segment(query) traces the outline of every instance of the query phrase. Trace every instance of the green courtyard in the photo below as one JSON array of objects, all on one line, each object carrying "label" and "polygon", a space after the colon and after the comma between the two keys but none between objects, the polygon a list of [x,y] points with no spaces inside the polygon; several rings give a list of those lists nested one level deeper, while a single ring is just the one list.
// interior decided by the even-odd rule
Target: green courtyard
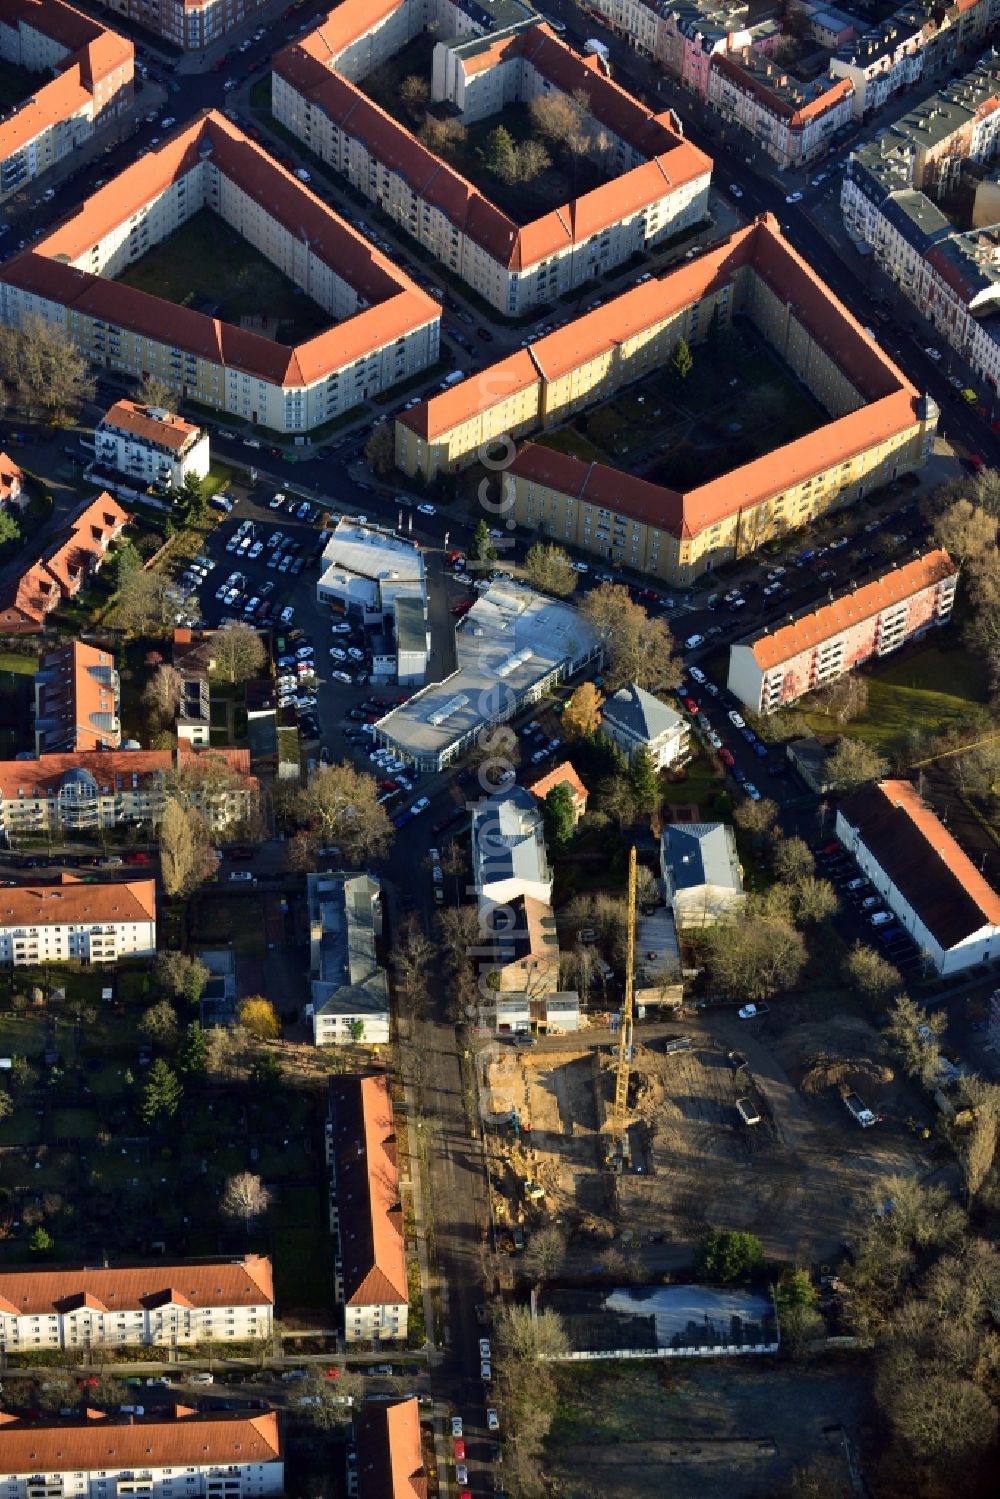
[{"label": "green courtyard", "polygon": [[[332,1298],[332,1256],[326,1214],[326,1170],[321,1146],[326,1080],[314,1070],[289,1068],[284,1048],[253,1043],[249,1054],[234,1053],[224,1072],[184,1074],[174,1042],[153,1043],[153,1061],[163,1057],[183,1082],[183,1100],[173,1117],[144,1123],[141,1106],[150,1064],[142,1017],[162,996],[147,967],[126,963],[107,973],[67,964],[0,975],[0,1056],[12,1059],[2,1087],[14,1106],[0,1118],[0,1264],[88,1262],[107,1253],[121,1259],[241,1253],[247,1248],[272,1254],[282,1317],[328,1315]],[[221,1217],[219,1207],[224,1181],[242,1170],[258,1174],[271,1192],[271,1207],[251,1232]],[[197,1008],[179,999],[173,1002],[181,1030],[198,1014]],[[259,1072],[265,1053],[272,1058],[271,1071]],[[35,1236],[40,1229],[49,1241],[41,1248]]]},{"label": "green courtyard", "polygon": [[987,703],[987,686],[980,664],[956,641],[945,646],[928,644],[909,647],[904,652],[865,671],[869,699],[863,712],[851,722],[842,725],[816,708],[799,708],[792,710],[802,729],[821,735],[840,734],[865,739],[891,756],[904,750],[913,732],[940,734],[950,726],[961,728],[968,720],[970,707]]},{"label": "green courtyard", "polygon": [[303,342],[330,327],[334,320],[302,292],[295,284],[218,216],[204,208],[115,279],[178,305],[190,306],[238,326],[242,317],[264,314],[278,321],[277,338],[288,345]]},{"label": "green courtyard", "polygon": [[488,166],[488,138],[500,125],[510,134],[515,150],[529,141],[541,141],[527,105],[507,102],[501,112],[462,128],[448,106],[431,106],[428,100],[408,102],[404,82],[414,78],[430,81],[435,38],[421,34],[361,81],[359,86],[380,107],[420,139],[518,224],[525,225],[607,182],[610,174],[582,153],[565,148],[547,147],[551,162],[543,171],[511,181],[502,178]]},{"label": "green courtyard", "polygon": [[691,347],[692,367],[684,377],[666,366],[600,406],[577,416],[572,423],[536,438],[540,443],[585,459],[620,467],[651,482],[682,492],[712,480],[822,427],[830,417],[748,321],[740,319],[733,327]]}]

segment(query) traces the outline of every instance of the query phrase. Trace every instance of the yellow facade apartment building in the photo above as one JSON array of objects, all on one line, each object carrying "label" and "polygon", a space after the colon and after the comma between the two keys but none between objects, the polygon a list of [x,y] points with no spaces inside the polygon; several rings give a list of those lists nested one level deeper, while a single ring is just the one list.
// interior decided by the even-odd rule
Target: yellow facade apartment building
[{"label": "yellow facade apartment building", "polygon": [[[931,450],[938,413],[933,401],[918,393],[786,241],[772,215],[765,215],[678,268],[618,298],[396,418],[396,463],[406,474],[430,479],[484,460],[502,470],[506,499],[516,523],[595,556],[680,585],[809,521],[831,506],[848,504],[907,470],[922,466]],[[681,336],[694,346],[737,314],[746,316],[831,416],[823,427],[683,494],[616,469],[516,439],[555,428],[665,365]]]}]

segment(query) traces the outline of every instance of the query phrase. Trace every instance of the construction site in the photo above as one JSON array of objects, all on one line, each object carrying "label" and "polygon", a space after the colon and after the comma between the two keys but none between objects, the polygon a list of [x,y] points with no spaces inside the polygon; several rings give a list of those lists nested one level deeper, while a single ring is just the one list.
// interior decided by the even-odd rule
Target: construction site
[{"label": "construction site", "polygon": [[[597,1273],[597,1257],[613,1247],[639,1259],[645,1274],[688,1266],[693,1247],[708,1229],[750,1231],[760,1237],[767,1256],[813,1266],[836,1262],[856,1204],[881,1178],[924,1172],[929,1162],[920,1122],[909,1117],[909,1088],[880,1060],[879,1035],[860,1013],[846,1013],[842,992],[815,992],[758,1021],[742,1022],[732,1008],[700,1011],[675,1022],[552,1038],[528,1049],[496,1042],[479,1054],[480,1088],[497,1245],[508,1252],[519,1250],[546,1224],[558,1224],[568,1241],[566,1271]],[[843,1102],[860,1091],[873,1106],[877,1128],[862,1128]]]}]

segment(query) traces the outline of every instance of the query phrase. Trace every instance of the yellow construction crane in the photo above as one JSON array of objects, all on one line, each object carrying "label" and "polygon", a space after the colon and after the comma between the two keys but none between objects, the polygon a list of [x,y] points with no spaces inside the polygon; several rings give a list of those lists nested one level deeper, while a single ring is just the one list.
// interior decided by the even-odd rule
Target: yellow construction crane
[{"label": "yellow construction crane", "polygon": [[636,849],[634,845],[630,849],[628,877],[627,944],[625,983],[612,1121],[612,1140],[607,1162],[615,1171],[621,1171],[629,1156],[626,1126],[628,1088],[633,1051],[633,1000],[635,956],[637,869]]}]

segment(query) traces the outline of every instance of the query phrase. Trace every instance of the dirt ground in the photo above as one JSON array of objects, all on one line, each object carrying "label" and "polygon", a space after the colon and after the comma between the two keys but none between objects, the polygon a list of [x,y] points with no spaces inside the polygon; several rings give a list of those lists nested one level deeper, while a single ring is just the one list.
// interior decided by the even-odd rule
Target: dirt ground
[{"label": "dirt ground", "polygon": [[[571,1046],[565,1052],[507,1053],[490,1063],[487,1079],[497,1118],[517,1110],[517,1125],[487,1132],[493,1154],[494,1204],[498,1222],[534,1228],[554,1219],[571,1230],[571,1244],[586,1254],[616,1239],[640,1251],[648,1269],[668,1269],[688,1262],[691,1248],[708,1229],[745,1229],[759,1235],[768,1256],[815,1266],[835,1262],[856,1202],[881,1178],[927,1172],[933,1163],[908,1114],[917,1105],[880,1057],[878,1036],[863,1018],[817,1007],[801,1018],[792,1007],[757,1022],[741,1023],[730,1010],[683,1022],[692,1047],[667,1055],[662,1034],[644,1045],[639,1027],[629,1095],[629,1135],[632,1168],[615,1181],[604,1166],[615,1071],[610,1051]],[[881,1117],[878,1126],[863,1131],[848,1112],[828,1076],[839,1077],[846,1076]],[[739,1117],[738,1099],[760,1118],[750,1127]],[[537,1182],[545,1196],[531,1197]]]},{"label": "dirt ground", "polygon": [[850,1464],[856,1454],[863,1424],[867,1383],[863,1367],[816,1371],[758,1361],[716,1361],[683,1365],[577,1367],[562,1376],[559,1411],[545,1448],[552,1490],[564,1499],[659,1499],[663,1494],[697,1495],[699,1499],[763,1499],[783,1490],[794,1471],[822,1458],[828,1463],[826,1479],[829,1499],[851,1493]]}]

